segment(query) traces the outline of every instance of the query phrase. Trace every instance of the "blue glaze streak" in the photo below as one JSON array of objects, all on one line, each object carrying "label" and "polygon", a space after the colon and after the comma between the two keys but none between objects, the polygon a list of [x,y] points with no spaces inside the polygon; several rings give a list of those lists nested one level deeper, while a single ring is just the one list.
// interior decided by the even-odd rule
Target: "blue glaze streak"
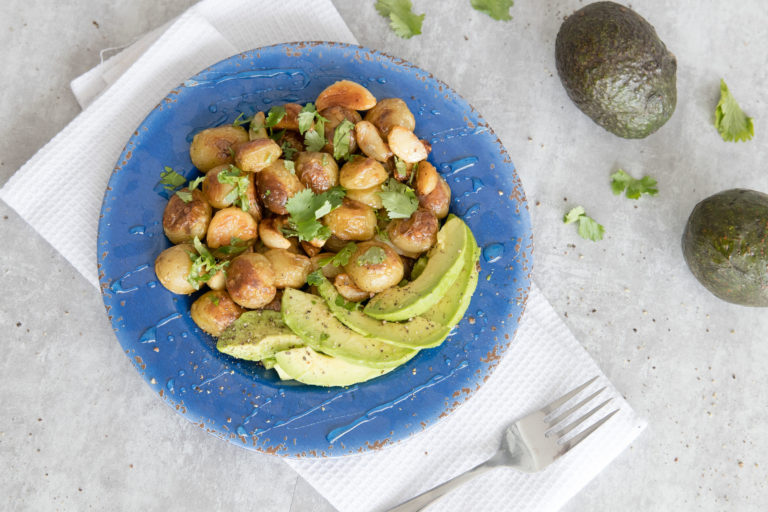
[{"label": "blue glaze streak", "polygon": [[114,292],[120,294],[124,293],[128,293],[139,289],[138,286],[133,286],[129,288],[124,288],[123,281],[135,273],[142,271],[148,268],[150,264],[142,264],[134,269],[125,273],[117,279],[111,284],[110,289]]},{"label": "blue glaze streak", "polygon": [[181,318],[182,315],[178,313],[174,313],[162,319],[154,326],[147,329],[141,336],[139,340],[140,343],[155,343],[157,340],[157,328],[158,328],[176,319]]},{"label": "blue glaze streak", "polygon": [[258,429],[253,432],[253,435],[260,435],[268,431],[281,426],[285,426],[297,420],[307,416],[319,410],[347,394],[358,390],[358,385],[354,385],[343,392],[339,393],[325,401],[315,406],[289,418],[284,420],[279,420],[269,427],[262,429]]},{"label": "blue glaze streak", "polygon": [[468,362],[464,360],[446,375],[439,374],[432,377],[427,382],[416,387],[393,400],[380,405],[369,410],[362,416],[351,423],[341,427],[334,429],[327,434],[326,438],[328,442],[333,443],[343,436],[347,434],[361,425],[373,420],[377,414],[387,410],[415,395],[421,391],[437,384],[451,377],[458,371],[468,366]]},{"label": "blue glaze streak", "polygon": [[244,418],[243,424],[246,424],[252,419],[259,413],[260,409],[264,407],[272,402],[272,398],[268,398],[265,402],[255,407],[251,413],[251,414]]},{"label": "blue glaze streak", "polygon": [[503,244],[497,243],[493,243],[495,244],[490,244],[484,247],[482,251],[485,262],[492,263],[499,260],[503,256],[504,252],[504,248]]},{"label": "blue glaze streak", "polygon": [[197,390],[201,389],[202,386],[206,385],[223,376],[228,375],[234,373],[230,370],[227,370],[211,378],[205,380],[200,383],[200,384],[193,386],[193,389]]},{"label": "blue glaze streak", "polygon": [[237,73],[223,73],[214,78],[206,80],[195,80],[191,79],[184,82],[184,87],[214,86],[231,80],[252,79],[259,79],[257,78],[268,79],[275,78],[281,75],[287,76],[289,78],[298,77],[302,77],[302,82],[296,85],[296,89],[303,89],[310,83],[310,78],[304,70],[297,68],[286,68],[284,69],[265,69],[245,71]]},{"label": "blue glaze streak", "polygon": [[452,176],[457,173],[466,169],[474,165],[478,162],[478,158],[474,156],[468,156],[470,157],[461,158],[450,162],[444,163],[439,166],[441,173],[445,176]]}]

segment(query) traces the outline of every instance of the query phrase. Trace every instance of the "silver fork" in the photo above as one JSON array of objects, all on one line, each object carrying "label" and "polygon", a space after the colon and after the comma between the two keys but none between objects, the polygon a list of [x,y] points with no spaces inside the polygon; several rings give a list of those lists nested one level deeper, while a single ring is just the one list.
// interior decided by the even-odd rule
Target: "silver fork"
[{"label": "silver fork", "polygon": [[607,388],[603,387],[556,416],[552,417],[561,407],[592,384],[598,377],[594,377],[541,409],[526,416],[507,428],[499,449],[491,458],[460,475],[393,508],[388,512],[415,512],[421,510],[435,500],[478,475],[500,466],[510,467],[523,472],[532,473],[542,470],[580,443],[620,410],[615,409],[566,442],[561,442],[564,436],[583,424],[610,402],[611,398],[607,399],[564,427],[558,427],[564,420],[600,395]]}]

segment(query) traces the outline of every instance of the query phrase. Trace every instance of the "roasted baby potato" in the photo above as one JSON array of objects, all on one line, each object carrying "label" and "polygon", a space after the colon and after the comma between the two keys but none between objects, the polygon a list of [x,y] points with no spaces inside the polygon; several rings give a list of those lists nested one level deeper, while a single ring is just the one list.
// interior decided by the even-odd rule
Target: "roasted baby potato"
[{"label": "roasted baby potato", "polygon": [[386,169],[377,161],[372,158],[356,157],[345,163],[339,171],[339,183],[348,190],[358,190],[369,189],[380,185],[388,179],[389,175]]},{"label": "roasted baby potato", "polygon": [[376,215],[372,207],[359,202],[349,199],[345,197],[341,206],[332,211],[322,218],[322,222],[326,225],[334,236],[341,240],[350,240],[361,241],[370,239],[375,235],[377,222]]},{"label": "roasted baby potato", "polygon": [[289,249],[292,243],[283,235],[281,228],[287,224],[287,216],[279,216],[264,219],[259,223],[258,232],[262,243],[269,249]]},{"label": "roasted baby potato", "polygon": [[317,110],[321,111],[333,106],[340,106],[350,110],[361,111],[370,109],[376,105],[376,98],[364,87],[357,83],[345,80],[341,80],[336,82],[325,89],[319,94],[315,102]]},{"label": "roasted baby potato", "polygon": [[366,113],[365,120],[370,122],[378,129],[382,136],[387,137],[394,126],[400,126],[409,131],[413,132],[415,128],[415,119],[404,100],[397,98],[387,98],[381,100],[371,109]]},{"label": "roasted baby potato", "polygon": [[420,206],[433,212],[438,219],[445,218],[448,214],[450,205],[451,193],[450,187],[442,176],[438,176],[438,181],[436,187],[432,192],[426,195],[419,195],[418,197]]},{"label": "roasted baby potato", "polygon": [[[325,151],[333,154],[334,150],[333,142],[335,129],[346,119],[354,125],[362,120],[360,114],[356,111],[345,108],[341,106],[332,106],[320,111],[320,114],[328,120],[324,126],[326,140],[327,142],[323,149]],[[354,130],[351,130],[349,136],[349,150],[351,154],[356,151],[357,145]]]},{"label": "roasted baby potato", "polygon": [[394,154],[406,163],[416,163],[426,159],[428,154],[423,144],[413,132],[400,126],[393,126],[389,132],[387,140],[390,148]]},{"label": "roasted baby potato", "polygon": [[227,270],[226,288],[229,294],[236,303],[243,307],[251,309],[259,309],[272,301],[276,293],[275,276],[271,263],[264,255],[256,253],[247,253],[236,257],[231,262]]},{"label": "roasted baby potato", "polygon": [[192,268],[192,262],[197,253],[192,244],[181,244],[172,246],[162,251],[155,261],[155,274],[162,285],[171,292],[177,294],[190,294],[197,290],[187,279]]},{"label": "roasted baby potato", "polygon": [[207,231],[206,243],[210,249],[216,249],[220,247],[232,245],[237,240],[239,245],[251,245],[258,239],[258,225],[254,218],[248,213],[237,207],[229,207],[218,211],[214,214]]},{"label": "roasted baby potato", "polygon": [[419,162],[416,171],[414,182],[414,188],[417,194],[426,196],[432,192],[437,185],[440,178],[436,169],[432,164],[425,160]]},{"label": "roasted baby potato", "polygon": [[[190,242],[196,237],[203,239],[211,221],[212,209],[206,200],[202,191],[195,189],[192,193],[192,200],[186,203],[177,193],[171,196],[165,208],[162,223],[165,234],[172,243],[176,244]],[[179,192],[188,193],[190,189],[184,188]]]},{"label": "roasted baby potato", "polygon": [[349,274],[341,273],[336,275],[333,281],[334,286],[342,297],[347,300],[353,302],[360,302],[369,298],[370,298],[371,294],[359,288],[352,279]]},{"label": "roasted baby potato", "polygon": [[269,138],[261,138],[238,144],[234,148],[234,164],[243,171],[257,173],[261,171],[278,160],[282,153],[281,147],[276,142]]},{"label": "roasted baby potato", "polygon": [[404,273],[403,264],[398,254],[387,245],[377,241],[360,242],[344,268],[345,272],[350,276],[357,287],[366,292],[377,293],[396,285],[402,280]]},{"label": "roasted baby potato", "polygon": [[301,288],[306,282],[308,274],[311,272],[311,266],[310,259],[306,256],[290,252],[284,249],[272,249],[263,254],[271,263],[275,278],[274,285],[280,289],[288,287],[295,288]]},{"label": "roasted baby potato", "polygon": [[392,244],[403,251],[411,253],[423,253],[432,247],[437,242],[438,222],[437,218],[431,210],[424,209],[420,209],[415,212],[407,219],[395,219],[390,222],[387,228],[387,233]]},{"label": "roasted baby potato", "polygon": [[355,131],[356,141],[363,154],[380,162],[384,162],[392,157],[392,151],[382,138],[378,130],[371,122],[363,120],[359,122],[355,125]]},{"label": "roasted baby potato", "polygon": [[223,173],[228,174],[239,174],[238,170],[233,173],[230,170],[231,164],[224,164],[213,168],[207,173],[202,184],[202,191],[207,201],[213,208],[220,209],[225,208],[232,205],[237,196],[232,192],[236,189],[234,185],[224,182],[219,179],[219,175]]},{"label": "roasted baby potato", "polygon": [[276,130],[288,130],[299,131],[298,116],[302,109],[302,106],[296,103],[287,103],[283,105],[286,114],[272,127]]},{"label": "roasted baby potato", "polygon": [[299,152],[295,160],[295,172],[302,184],[306,187],[310,188],[316,193],[321,193],[335,186],[339,183],[339,168],[334,158],[326,152]]},{"label": "roasted baby potato", "polygon": [[285,204],[287,200],[301,190],[305,188],[294,173],[289,170],[285,167],[284,160],[280,159],[257,174],[256,181],[258,195],[265,207],[276,214],[283,215],[288,213],[285,208]]},{"label": "roasted baby potato", "polygon": [[255,113],[250,123],[248,133],[250,141],[251,140],[268,138],[268,133],[265,126],[265,116],[264,112],[259,112]]},{"label": "roasted baby potato", "polygon": [[233,162],[232,151],[234,145],[248,141],[250,136],[242,126],[225,125],[212,128],[205,129],[195,135],[190,146],[190,157],[194,166],[204,173],[217,166]]},{"label": "roasted baby potato", "polygon": [[198,298],[191,306],[191,317],[200,329],[209,334],[217,337],[221,335],[223,331],[243,313],[244,309],[237,305],[225,291],[219,291],[213,290],[205,293]]},{"label": "roasted baby potato", "polygon": [[351,189],[347,190],[345,197],[367,205],[374,209],[378,209],[383,208],[383,203],[379,193],[381,190],[381,185],[377,185],[367,189],[358,189],[360,190]]}]

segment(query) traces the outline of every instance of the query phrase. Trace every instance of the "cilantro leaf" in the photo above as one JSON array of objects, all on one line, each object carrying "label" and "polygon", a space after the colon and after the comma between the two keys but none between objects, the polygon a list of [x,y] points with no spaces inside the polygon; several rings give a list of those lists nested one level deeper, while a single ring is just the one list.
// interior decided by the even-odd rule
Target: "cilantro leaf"
[{"label": "cilantro leaf", "polygon": [[619,195],[626,190],[626,197],[632,199],[639,199],[642,194],[655,195],[658,193],[657,184],[656,180],[647,175],[637,180],[623,170],[619,169],[616,173],[611,174],[611,185],[614,195]]},{"label": "cilantro leaf", "polygon": [[318,266],[323,267],[329,264],[339,267],[347,264],[351,255],[355,252],[357,245],[353,242],[349,242],[337,253],[332,256],[322,259],[317,262]]},{"label": "cilantro leaf", "polygon": [[353,311],[359,308],[360,304],[355,302],[349,301],[339,294],[335,299],[335,305],[342,307],[350,311]]},{"label": "cilantro leaf", "polygon": [[238,255],[248,249],[248,243],[244,241],[237,237],[231,237],[229,245],[221,246],[216,249],[217,254],[222,254],[226,256],[234,256]]},{"label": "cilantro leaf", "polygon": [[[291,174],[295,174],[295,164],[296,163],[291,160],[284,160],[283,164],[285,168],[291,172]],[[292,148],[290,148],[294,151],[297,151]]]},{"label": "cilantro leaf", "polygon": [[384,249],[378,246],[371,246],[362,254],[357,258],[356,262],[358,266],[367,265],[374,265],[382,263],[386,258],[386,253]]},{"label": "cilantro leaf", "polygon": [[395,167],[394,172],[395,177],[400,180],[404,179],[407,175],[407,167],[405,162],[395,155],[394,158]]},{"label": "cilantro leaf", "polygon": [[286,113],[285,106],[274,106],[270,108],[264,124],[268,129],[273,127],[282,120]]},{"label": "cilantro leaf", "polygon": [[421,34],[422,23],[425,16],[424,14],[417,15],[413,13],[412,8],[411,0],[377,0],[375,7],[380,15],[390,20],[390,27],[399,37],[406,38]]},{"label": "cilantro leaf", "polygon": [[240,207],[244,211],[249,211],[250,205],[250,200],[247,193],[249,182],[248,174],[231,164],[229,167],[218,174],[217,179],[220,183],[229,185],[234,188],[225,196],[224,201]]},{"label": "cilantro leaf", "polygon": [[354,128],[354,124],[345,118],[334,130],[333,143],[333,155],[335,159],[350,158],[350,148],[351,132]]},{"label": "cilantro leaf", "polygon": [[603,226],[599,224],[593,219],[587,216],[583,207],[577,206],[572,209],[564,215],[563,220],[564,224],[569,224],[577,222],[579,223],[578,232],[582,238],[594,241],[602,240],[605,231]]},{"label": "cilantro leaf", "polygon": [[161,171],[160,176],[160,184],[162,184],[166,191],[170,192],[182,186],[187,181],[185,177],[175,171],[169,166],[165,166],[163,171]]},{"label": "cilantro leaf", "polygon": [[188,184],[188,187],[190,191],[194,190],[205,180],[205,176],[201,176],[197,178],[196,178]]},{"label": "cilantro leaf", "polygon": [[289,236],[297,236],[300,241],[310,241],[316,238],[327,239],[330,235],[330,230],[319,221],[319,219],[341,205],[345,192],[342,187],[337,186],[317,195],[310,189],[304,189],[287,200],[285,207],[289,214],[288,227],[282,231]]},{"label": "cilantro leaf", "polygon": [[509,9],[513,6],[513,0],[471,0],[471,6],[475,9],[487,15],[496,20],[503,21],[507,21],[512,19],[509,13]]},{"label": "cilantro leaf", "polygon": [[320,151],[325,145],[326,141],[323,132],[318,132],[317,125],[315,129],[308,130],[305,134],[305,138],[304,142],[307,151],[314,152]]},{"label": "cilantro leaf", "polygon": [[413,189],[406,185],[399,182],[395,178],[391,178],[381,186],[381,191],[377,193],[381,198],[384,206],[390,219],[403,218],[409,218],[418,208],[419,202]]},{"label": "cilantro leaf", "polygon": [[318,269],[308,274],[307,279],[307,284],[311,286],[318,286],[322,284],[325,279],[320,269]]},{"label": "cilantro leaf", "polygon": [[313,103],[309,102],[302,109],[298,115],[298,120],[299,132],[303,135],[306,131],[310,129],[315,118],[316,112],[316,108]]},{"label": "cilantro leaf", "polygon": [[715,112],[715,126],[724,141],[729,141],[734,142],[751,140],[754,135],[754,130],[753,119],[744,113],[732,95],[723,79],[721,79],[720,85],[721,97],[717,105]]},{"label": "cilantro leaf", "polygon": [[236,127],[244,125],[250,123],[253,118],[253,116],[245,116],[245,114],[241,112],[239,115],[232,124]]},{"label": "cilantro leaf", "polygon": [[193,200],[193,196],[191,192],[191,191],[184,190],[180,190],[175,192],[175,193],[184,203],[188,203],[192,201]]},{"label": "cilantro leaf", "polygon": [[199,290],[201,284],[206,282],[222,269],[229,265],[228,261],[218,263],[206,246],[202,243],[196,235],[193,242],[197,254],[189,253],[190,260],[193,262],[189,273],[187,277],[187,282],[197,290]]}]

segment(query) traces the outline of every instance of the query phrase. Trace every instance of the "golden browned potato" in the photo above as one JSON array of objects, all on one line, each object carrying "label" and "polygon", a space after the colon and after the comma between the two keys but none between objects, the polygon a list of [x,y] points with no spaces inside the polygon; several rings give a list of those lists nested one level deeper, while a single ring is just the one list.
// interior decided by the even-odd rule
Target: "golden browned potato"
[{"label": "golden browned potato", "polygon": [[418,163],[414,180],[414,189],[418,195],[428,195],[434,190],[438,183],[439,177],[437,170],[432,164],[425,160]]},{"label": "golden browned potato", "polygon": [[379,209],[383,207],[383,203],[380,194],[381,188],[380,184],[367,189],[353,190],[354,189],[347,190],[346,197],[353,200],[363,203],[375,209]]},{"label": "golden browned potato", "polygon": [[387,98],[378,101],[376,105],[366,113],[365,120],[371,122],[385,138],[394,126],[400,126],[410,131],[415,130],[415,118],[404,101],[399,98]]},{"label": "golden browned potato", "polygon": [[[339,106],[332,106],[320,111],[320,115],[329,120],[325,124],[324,130],[327,143],[322,150],[333,154],[334,149],[333,144],[334,133],[336,128],[342,121],[346,119],[354,125],[362,120],[360,114],[356,111]],[[349,150],[350,154],[356,152],[357,146],[354,129],[349,132]]]},{"label": "golden browned potato", "polygon": [[393,153],[402,160],[407,163],[416,163],[426,159],[428,155],[425,147],[413,132],[400,126],[393,126],[388,135],[388,144]]},{"label": "golden browned potato", "polygon": [[281,129],[299,131],[298,116],[302,109],[302,105],[295,103],[287,103],[282,106],[285,108],[285,115],[272,127],[276,130],[283,130]]},{"label": "golden browned potato", "polygon": [[311,265],[312,271],[316,270],[320,268],[322,273],[326,278],[331,279],[337,276],[341,272],[341,268],[337,266],[333,265],[329,263],[321,267],[319,263],[322,260],[327,259],[333,257],[336,253],[328,252],[322,252],[310,258]]},{"label": "golden browned potato", "polygon": [[442,176],[438,176],[438,180],[437,185],[433,191],[427,195],[420,195],[418,196],[420,207],[427,209],[433,212],[438,219],[445,218],[448,214],[450,205],[451,193],[450,187]]},{"label": "golden browned potato", "polygon": [[306,282],[307,277],[311,270],[310,258],[299,254],[295,254],[284,249],[272,249],[263,254],[271,263],[274,273],[275,279],[274,283],[277,288],[301,288]]},{"label": "golden browned potato", "polygon": [[245,192],[248,199],[248,212],[258,224],[262,217],[262,207],[256,196],[255,183],[255,178],[253,173],[248,173],[248,178],[249,182]]},{"label": "golden browned potato", "polygon": [[265,116],[264,112],[259,112],[255,113],[250,123],[248,133],[250,141],[251,140],[268,138],[268,134],[265,125]]},{"label": "golden browned potato", "polygon": [[296,176],[296,175],[286,168],[283,159],[277,161],[257,174],[256,181],[258,195],[265,207],[276,214],[283,215],[288,213],[285,208],[285,204],[287,200],[301,190],[305,188]]},{"label": "golden browned potato", "polygon": [[326,152],[299,152],[295,160],[295,172],[302,184],[311,189],[316,193],[321,193],[335,186],[339,183],[339,171],[338,166],[334,158]]},{"label": "golden browned potato", "polygon": [[383,140],[380,135],[378,130],[371,122],[363,120],[359,122],[355,125],[355,134],[357,143],[363,153],[367,156],[381,162],[385,162],[392,156],[392,152],[388,145]]},{"label": "golden browned potato", "polygon": [[213,336],[220,336],[224,330],[244,312],[244,309],[237,305],[225,291],[219,291],[213,290],[205,293],[198,298],[191,306],[191,316],[194,322],[205,332]]},{"label": "golden browned potato", "polygon": [[334,252],[334,253],[339,251],[345,247],[349,242],[341,239],[333,235],[332,235],[325,241],[324,248],[327,251]]},{"label": "golden browned potato", "polygon": [[[211,221],[212,209],[206,200],[202,191],[195,189],[192,193],[192,200],[185,202],[177,193],[171,196],[164,210],[162,223],[165,234],[172,243],[176,244],[190,242],[196,237],[203,239]],[[184,188],[179,192],[188,193],[190,189]]]},{"label": "golden browned potato", "polygon": [[376,105],[376,98],[364,87],[358,83],[346,80],[342,80],[336,82],[325,89],[319,94],[316,100],[316,107],[318,111],[334,106],[340,106],[352,110],[368,110]]},{"label": "golden browned potato", "polygon": [[231,262],[227,270],[226,288],[233,300],[242,307],[253,309],[259,309],[272,301],[276,294],[275,274],[270,262],[264,255],[257,253],[247,253],[234,258]]},{"label": "golden browned potato", "polygon": [[213,208],[220,209],[231,206],[234,201],[237,197],[235,194],[231,194],[235,188],[235,186],[227,183],[223,183],[219,178],[220,174],[230,170],[230,164],[225,164],[215,167],[208,171],[202,184],[202,191],[207,201]]},{"label": "golden browned potato", "polygon": [[283,235],[281,228],[287,224],[287,216],[280,216],[278,217],[272,217],[264,219],[259,223],[259,236],[264,245],[270,249],[287,249],[291,247],[291,242]]},{"label": "golden browned potato", "polygon": [[318,247],[309,242],[301,241],[300,246],[306,255],[311,258],[313,256],[319,254],[323,247]]},{"label": "golden browned potato", "polygon": [[377,161],[372,158],[367,158],[358,156],[345,163],[339,171],[339,183],[348,190],[358,190],[367,189],[378,186],[385,182],[389,176],[387,170]]},{"label": "golden browned potato", "polygon": [[395,219],[390,222],[387,228],[387,233],[391,242],[398,248],[405,252],[414,253],[421,253],[427,251],[437,242],[438,222],[437,218],[431,210],[424,209],[420,209],[415,212],[407,219]]},{"label": "golden browned potato", "polygon": [[206,283],[211,290],[224,290],[226,286],[226,271],[222,269],[213,275]]},{"label": "golden browned potato", "polygon": [[370,298],[371,294],[359,288],[348,274],[344,273],[341,273],[334,277],[333,283],[340,295],[347,300],[353,302],[360,302],[369,298]]},{"label": "golden browned potato", "polygon": [[233,162],[232,151],[232,145],[250,140],[248,134],[242,126],[225,125],[203,130],[195,135],[190,146],[190,157],[194,166],[204,173],[216,166]]},{"label": "golden browned potato", "polygon": [[238,144],[234,148],[234,161],[236,166],[244,171],[257,173],[261,171],[278,160],[282,153],[281,147],[276,142],[269,138],[261,138]]},{"label": "golden browned potato", "polygon": [[392,248],[385,244],[377,241],[367,241],[359,244],[347,263],[344,267],[345,272],[351,277],[357,287],[366,292],[377,293],[396,285],[402,280],[404,273],[404,266],[399,256]]},{"label": "golden browned potato", "polygon": [[155,261],[154,269],[160,283],[167,289],[173,293],[178,294],[188,294],[193,293],[196,289],[187,279],[192,268],[192,262],[197,253],[192,244],[182,244],[172,246],[162,251]]},{"label": "golden browned potato", "polygon": [[251,245],[258,239],[258,225],[254,218],[248,213],[237,207],[229,207],[215,212],[208,228],[206,242],[210,249],[216,249],[223,246],[232,245],[236,238],[239,240],[238,245]]},{"label": "golden browned potato", "polygon": [[373,208],[360,202],[349,199],[345,197],[341,206],[332,211],[322,218],[322,222],[326,225],[334,236],[341,240],[351,240],[360,241],[372,239],[376,231],[377,219]]}]

